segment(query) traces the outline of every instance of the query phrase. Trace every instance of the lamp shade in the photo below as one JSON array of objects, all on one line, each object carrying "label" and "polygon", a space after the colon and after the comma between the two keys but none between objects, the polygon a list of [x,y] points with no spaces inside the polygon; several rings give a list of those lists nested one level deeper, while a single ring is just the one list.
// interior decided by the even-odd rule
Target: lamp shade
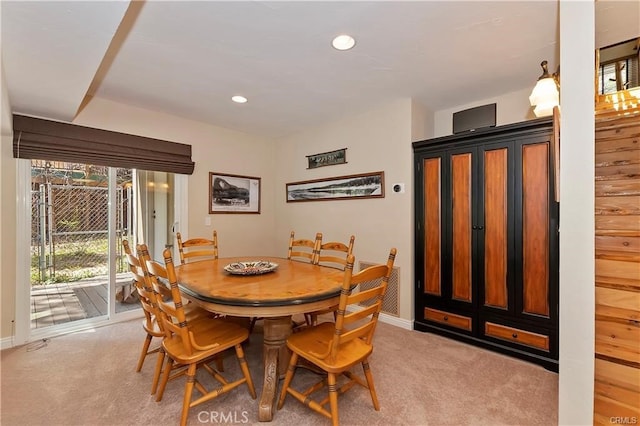
[{"label": "lamp shade", "polygon": [[552,76],[546,78],[542,78],[538,80],[529,98],[531,106],[534,106],[534,113],[537,117],[550,116],[553,112],[553,107],[559,105],[559,94],[557,84]]}]

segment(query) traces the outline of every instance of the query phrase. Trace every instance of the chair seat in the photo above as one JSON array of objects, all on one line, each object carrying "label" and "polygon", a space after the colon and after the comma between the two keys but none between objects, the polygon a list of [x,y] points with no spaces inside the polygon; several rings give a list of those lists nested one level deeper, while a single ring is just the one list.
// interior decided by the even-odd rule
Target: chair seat
[{"label": "chair seat", "polygon": [[315,326],[309,327],[291,335],[286,342],[289,349],[305,358],[325,371],[333,373],[339,373],[348,369],[352,366],[360,362],[372,352],[372,346],[367,344],[362,340],[357,338],[349,341],[341,345],[336,357],[333,361],[327,357],[323,360],[318,356],[325,353],[329,345],[330,341],[334,338],[335,324],[331,322],[326,322]]},{"label": "chair seat", "polygon": [[214,353],[218,353],[241,343],[248,338],[249,334],[247,329],[239,325],[220,318],[208,319],[204,318],[201,318],[189,323],[189,329],[193,334],[196,344],[207,349],[203,350],[193,350],[191,354],[186,351],[184,343],[178,335],[174,335],[170,338],[165,338],[162,343],[165,351],[177,362],[183,364],[187,364],[194,363],[209,357]]}]

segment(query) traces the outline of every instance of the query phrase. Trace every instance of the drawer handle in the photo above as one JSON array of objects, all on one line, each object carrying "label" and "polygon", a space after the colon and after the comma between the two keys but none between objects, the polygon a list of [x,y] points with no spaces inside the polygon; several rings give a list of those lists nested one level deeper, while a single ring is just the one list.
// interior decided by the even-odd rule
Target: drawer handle
[{"label": "drawer handle", "polygon": [[514,338],[518,338],[518,334],[517,333],[513,333],[512,336]]},{"label": "drawer handle", "polygon": [[448,316],[444,315],[446,316],[443,317],[444,321],[448,321]]}]

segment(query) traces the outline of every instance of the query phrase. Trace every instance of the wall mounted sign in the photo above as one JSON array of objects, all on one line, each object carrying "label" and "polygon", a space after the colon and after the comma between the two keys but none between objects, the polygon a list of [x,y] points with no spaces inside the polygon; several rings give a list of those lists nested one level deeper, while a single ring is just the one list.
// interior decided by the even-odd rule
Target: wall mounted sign
[{"label": "wall mounted sign", "polygon": [[346,148],[341,149],[323,153],[306,156],[308,161],[308,169],[312,169],[325,166],[340,164],[346,164]]}]

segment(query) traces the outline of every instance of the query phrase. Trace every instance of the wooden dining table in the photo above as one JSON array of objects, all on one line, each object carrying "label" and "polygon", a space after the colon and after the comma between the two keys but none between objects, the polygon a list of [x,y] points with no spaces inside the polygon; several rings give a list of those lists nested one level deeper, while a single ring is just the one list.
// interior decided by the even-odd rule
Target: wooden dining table
[{"label": "wooden dining table", "polygon": [[[290,356],[286,340],[292,331],[292,316],[298,314],[326,309],[338,304],[344,272],[337,269],[283,258],[259,256],[242,256],[199,261],[182,265],[176,267],[177,280],[182,293],[187,299],[209,311],[221,314],[246,317],[264,317],[264,338],[263,349],[264,375],[262,392],[259,402],[259,421],[272,421],[279,379],[286,371]],[[262,261],[274,263],[278,265],[274,271],[252,275],[239,275],[226,272],[225,266],[239,262],[253,262]]]}]

